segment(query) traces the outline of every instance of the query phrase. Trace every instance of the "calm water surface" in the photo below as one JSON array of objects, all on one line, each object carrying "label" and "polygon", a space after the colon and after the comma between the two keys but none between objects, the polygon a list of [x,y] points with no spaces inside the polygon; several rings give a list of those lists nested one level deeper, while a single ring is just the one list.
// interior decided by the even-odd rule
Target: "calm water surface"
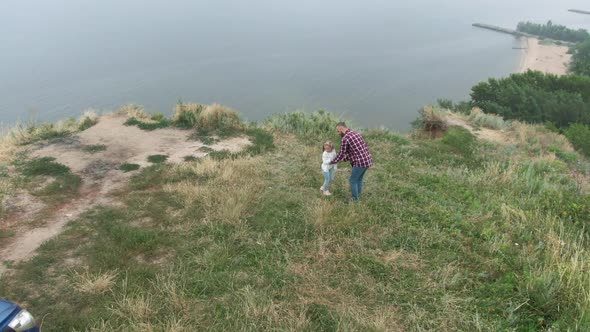
[{"label": "calm water surface", "polygon": [[514,70],[518,63],[519,52],[511,48],[519,44],[513,37],[472,28],[470,23],[481,22],[513,27],[521,20],[547,21],[590,29],[590,17],[567,12],[568,8],[590,9],[590,4],[580,0],[562,1],[452,0],[444,4],[433,0],[401,1],[379,0],[291,0],[143,1],[137,0],[117,1],[59,0],[51,1],[3,0],[0,4],[0,122],[8,124],[33,115],[44,121],[52,121],[79,114],[90,107],[105,112],[129,102],[143,105],[148,111],[170,113],[178,99],[203,103],[219,102],[236,109],[248,120],[260,120],[273,113],[300,109],[310,111],[323,108],[345,116],[364,126],[385,126],[401,131],[406,131],[418,108],[439,98],[466,99],[472,85],[489,77],[505,76]]}]

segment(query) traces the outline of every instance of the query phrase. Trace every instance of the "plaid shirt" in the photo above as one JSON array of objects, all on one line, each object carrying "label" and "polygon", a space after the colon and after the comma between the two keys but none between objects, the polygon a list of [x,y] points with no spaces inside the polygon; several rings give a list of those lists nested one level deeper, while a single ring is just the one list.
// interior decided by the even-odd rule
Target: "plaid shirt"
[{"label": "plaid shirt", "polygon": [[341,161],[350,161],[352,167],[369,167],[373,166],[373,161],[367,145],[365,141],[361,135],[349,129],[348,129],[342,139],[341,149],[337,156],[331,161],[331,164],[335,164]]}]

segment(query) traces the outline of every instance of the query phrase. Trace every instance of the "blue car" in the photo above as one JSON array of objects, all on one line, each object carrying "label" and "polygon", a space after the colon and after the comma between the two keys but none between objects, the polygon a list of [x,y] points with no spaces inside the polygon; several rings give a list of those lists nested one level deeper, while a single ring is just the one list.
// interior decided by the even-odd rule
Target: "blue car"
[{"label": "blue car", "polygon": [[27,311],[22,309],[16,304],[0,298],[0,332],[39,332],[40,329],[32,315]]}]

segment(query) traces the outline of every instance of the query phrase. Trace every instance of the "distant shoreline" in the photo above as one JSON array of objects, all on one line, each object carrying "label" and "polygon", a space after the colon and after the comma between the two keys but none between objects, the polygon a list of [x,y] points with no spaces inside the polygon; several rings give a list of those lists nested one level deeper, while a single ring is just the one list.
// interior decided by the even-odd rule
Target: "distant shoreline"
[{"label": "distant shoreline", "polygon": [[539,41],[539,39],[531,37],[527,37],[523,39],[522,45],[524,49],[521,50],[521,56],[519,64],[515,72],[518,73],[523,73],[530,69],[552,74],[560,75],[564,75],[568,73],[569,65],[571,61],[571,55],[567,53],[570,48],[566,46],[553,44],[544,44]]}]

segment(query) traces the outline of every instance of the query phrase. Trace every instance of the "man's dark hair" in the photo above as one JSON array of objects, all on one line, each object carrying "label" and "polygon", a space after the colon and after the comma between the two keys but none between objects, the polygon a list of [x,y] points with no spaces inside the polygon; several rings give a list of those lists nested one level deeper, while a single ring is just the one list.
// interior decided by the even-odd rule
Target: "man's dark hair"
[{"label": "man's dark hair", "polygon": [[336,125],[336,127],[342,127],[347,128],[346,124],[344,123],[346,122],[338,122]]}]

